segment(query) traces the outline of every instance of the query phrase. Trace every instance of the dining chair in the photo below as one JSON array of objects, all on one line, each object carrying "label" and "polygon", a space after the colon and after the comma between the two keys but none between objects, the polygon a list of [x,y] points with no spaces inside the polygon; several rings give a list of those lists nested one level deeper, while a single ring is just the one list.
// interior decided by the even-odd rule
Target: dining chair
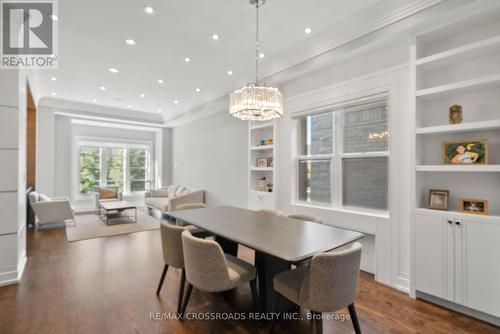
[{"label": "dining chair", "polygon": [[182,316],[185,312],[193,287],[205,292],[217,293],[231,290],[240,285],[248,282],[250,285],[254,306],[258,313],[258,305],[256,283],[256,268],[252,265],[234,256],[224,253],[220,245],[216,241],[194,237],[187,229],[182,234],[182,242],[187,285],[186,293],[183,300],[180,315]]},{"label": "dining chair", "polygon": [[180,311],[182,299],[184,291],[186,277],[181,234],[185,231],[184,227],[174,225],[163,220],[160,224],[162,251],[164,263],[164,267],[157,289],[156,294],[159,295],[166,275],[169,267],[181,269],[181,277],[178,300],[177,310],[178,314]]},{"label": "dining chair", "polygon": [[281,211],[273,209],[259,209],[261,210],[257,210],[257,212],[264,213],[273,214],[278,216],[282,216],[283,215]]},{"label": "dining chair", "polygon": [[[362,247],[360,243],[354,243],[346,250],[317,254],[312,257],[309,265],[281,273],[275,276],[273,280],[276,296],[274,308],[274,313],[278,310],[280,301],[284,297],[304,308],[312,310],[315,332],[322,333],[322,312],[335,312],[343,308],[347,307],[351,317],[356,334],[360,334],[361,332],[354,305],[357,292]],[[274,329],[272,320],[269,329],[269,334]]]},{"label": "dining chair", "polygon": [[318,217],[312,215],[302,214],[291,214],[286,217],[297,220],[306,221],[317,223],[322,223],[322,220]]},{"label": "dining chair", "polygon": [[[197,235],[202,233],[205,234],[210,235],[209,233],[204,230],[193,225],[188,224],[182,220],[180,219],[176,219],[176,224],[177,226],[181,226],[188,230],[193,234]],[[175,211],[178,211],[203,208],[209,207],[206,204],[202,203],[187,203],[185,204],[181,204],[177,206]]]}]

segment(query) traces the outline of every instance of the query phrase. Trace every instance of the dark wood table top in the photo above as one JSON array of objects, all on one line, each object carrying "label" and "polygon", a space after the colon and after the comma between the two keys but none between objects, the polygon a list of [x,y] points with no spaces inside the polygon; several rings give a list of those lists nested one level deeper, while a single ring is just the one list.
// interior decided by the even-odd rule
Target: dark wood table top
[{"label": "dark wood table top", "polygon": [[274,256],[287,261],[296,262],[312,257],[314,254],[335,249],[362,238],[364,234],[327,225],[304,221],[300,221],[276,215],[227,206],[223,206],[170,212],[170,216],[177,218],[220,236],[254,249]]}]

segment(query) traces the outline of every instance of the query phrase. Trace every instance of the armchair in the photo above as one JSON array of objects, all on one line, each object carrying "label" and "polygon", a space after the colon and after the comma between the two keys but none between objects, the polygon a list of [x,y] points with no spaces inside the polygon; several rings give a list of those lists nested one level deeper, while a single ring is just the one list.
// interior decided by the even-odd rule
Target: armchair
[{"label": "armchair", "polygon": [[48,196],[34,192],[30,192],[29,197],[30,204],[35,214],[38,219],[38,223],[40,226],[45,224],[58,222],[62,222],[66,220],[75,220],[73,209],[68,198],[61,197],[57,198],[49,198]]},{"label": "armchair", "polygon": [[119,187],[112,186],[109,186],[105,187],[94,187],[94,195],[95,205],[97,209],[100,201],[121,201],[123,197]]}]

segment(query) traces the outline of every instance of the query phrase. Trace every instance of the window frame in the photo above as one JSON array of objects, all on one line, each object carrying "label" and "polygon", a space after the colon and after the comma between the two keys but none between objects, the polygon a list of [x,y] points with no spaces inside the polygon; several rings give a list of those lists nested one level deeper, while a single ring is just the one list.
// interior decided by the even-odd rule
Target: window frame
[{"label": "window frame", "polygon": [[[388,213],[390,205],[390,191],[391,175],[390,170],[391,162],[391,142],[390,138],[391,128],[391,105],[388,95],[376,100],[365,102],[362,98],[357,101],[342,106],[338,108],[330,107],[312,112],[306,112],[300,117],[296,119],[296,123],[298,133],[297,140],[297,152],[304,152],[303,144],[305,140],[302,130],[302,121],[309,116],[319,115],[328,113],[332,113],[332,119],[334,132],[332,154],[307,155],[298,153],[294,160],[295,182],[294,201],[296,205],[315,207],[323,207],[329,209],[354,211],[363,212],[379,212]],[[344,206],[343,201],[343,159],[370,158],[377,158],[385,156],[388,160],[388,191],[387,196],[388,208],[385,210],[359,207],[355,206]],[[387,126],[389,133],[386,151],[361,152],[351,153],[344,153],[344,122],[342,118],[342,114],[368,105],[385,104],[387,111]],[[331,161],[330,168],[330,185],[331,201],[327,203],[300,200],[299,190],[300,174],[299,162],[306,160],[321,160],[329,159]]]},{"label": "window frame", "polygon": [[153,146],[152,142],[146,141],[141,141],[119,140],[114,138],[81,137],[77,135],[74,139],[73,177],[72,188],[73,198],[77,200],[88,200],[92,198],[93,194],[80,193],[80,147],[92,147],[100,149],[100,176],[99,185],[105,185],[107,181],[107,157],[106,148],[123,149],[124,153],[123,157],[124,161],[124,186],[122,190],[123,195],[132,196],[141,195],[147,191],[147,184],[144,191],[131,191],[130,164],[128,151],[131,149],[142,149],[147,152],[146,161],[146,183],[150,180],[153,174],[152,159]]}]

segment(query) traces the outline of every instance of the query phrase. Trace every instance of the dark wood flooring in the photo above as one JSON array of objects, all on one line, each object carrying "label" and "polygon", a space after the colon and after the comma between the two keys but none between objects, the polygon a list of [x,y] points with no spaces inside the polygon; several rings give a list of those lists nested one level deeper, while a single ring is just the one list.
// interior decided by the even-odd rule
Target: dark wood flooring
[{"label": "dark wood flooring", "polygon": [[[0,288],[0,333],[167,333],[266,333],[267,324],[250,321],[150,320],[150,313],[175,313],[180,272],[176,270],[169,270],[160,298],[156,296],[155,291],[163,267],[159,231],[150,231],[120,236],[67,243],[64,229],[29,231],[28,236],[28,261],[24,275],[20,284]],[[470,318],[425,302],[413,300],[404,294],[375,282],[372,275],[362,273],[356,307],[363,333],[406,333],[459,334],[463,333],[500,334],[500,329]],[[219,299],[214,303],[213,296],[194,290],[187,312],[248,312],[253,310],[249,286],[245,285]],[[310,323],[306,320],[278,321],[274,333],[310,333]],[[351,321],[328,320],[323,323],[324,333],[353,333]],[[253,251],[240,247],[240,257],[252,262]]]}]

